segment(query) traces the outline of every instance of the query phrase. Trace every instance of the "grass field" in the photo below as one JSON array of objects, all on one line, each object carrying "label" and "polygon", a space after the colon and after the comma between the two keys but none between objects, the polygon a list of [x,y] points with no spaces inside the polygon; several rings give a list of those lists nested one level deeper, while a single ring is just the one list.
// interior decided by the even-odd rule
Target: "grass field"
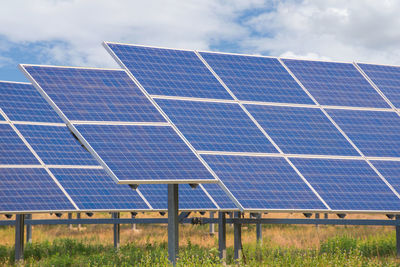
[{"label": "grass field", "polygon": [[[243,226],[242,240],[243,244],[243,259],[237,264],[245,266],[400,266],[400,260],[396,260],[395,233],[393,227],[370,226],[323,226],[267,225],[263,225],[263,245],[257,245],[255,239],[255,225]],[[138,225],[136,230],[132,230],[131,225],[121,225],[121,247],[117,252],[113,247],[113,234],[111,225],[84,225],[80,230],[76,227],[61,226],[33,226],[33,243],[26,246],[24,266],[168,266],[166,225]],[[218,237],[209,235],[208,225],[180,225],[180,240],[181,248],[178,266],[221,266],[225,264],[218,259]],[[0,227],[0,265],[5,266],[11,265],[15,262],[13,258],[14,232],[13,227]],[[236,265],[233,259],[233,227],[227,226],[227,237],[228,255],[225,265]],[[269,214],[263,217],[276,217],[295,218],[301,215]],[[351,218],[373,218],[384,219],[383,215],[365,216],[352,215]],[[34,219],[47,218],[47,215],[34,215]],[[106,213],[94,215],[98,217],[109,217]],[[138,215],[138,217],[155,216],[159,214]],[[127,217],[128,213],[121,216]]]}]

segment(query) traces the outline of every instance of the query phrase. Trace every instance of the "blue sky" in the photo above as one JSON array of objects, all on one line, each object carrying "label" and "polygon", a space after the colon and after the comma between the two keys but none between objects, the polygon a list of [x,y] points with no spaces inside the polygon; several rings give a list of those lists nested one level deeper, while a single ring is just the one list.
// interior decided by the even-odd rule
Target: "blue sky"
[{"label": "blue sky", "polygon": [[101,41],[111,41],[170,47],[290,57],[347,61],[358,61],[400,65],[400,15],[400,1],[388,0],[301,0],[278,1],[274,0],[150,0],[144,1],[122,0],[15,0],[3,2],[0,11],[0,80],[27,81],[16,66],[20,63],[102,67],[118,67],[101,45]]}]

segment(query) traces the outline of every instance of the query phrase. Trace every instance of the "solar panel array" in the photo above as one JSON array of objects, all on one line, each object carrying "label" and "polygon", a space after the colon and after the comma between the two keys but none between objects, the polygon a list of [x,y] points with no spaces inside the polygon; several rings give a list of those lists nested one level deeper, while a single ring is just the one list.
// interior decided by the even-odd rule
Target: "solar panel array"
[{"label": "solar panel array", "polygon": [[[12,196],[4,206],[15,212],[34,207],[36,211],[59,210],[165,210],[167,205],[167,186],[158,183],[184,183],[180,188],[180,208],[188,210],[237,209],[252,211],[400,212],[399,180],[400,166],[398,129],[400,125],[399,100],[400,72],[398,67],[378,65],[300,60],[159,48],[105,42],[105,47],[125,70],[118,70],[22,65],[22,69],[32,81],[43,97],[33,90],[31,85],[4,83],[0,90],[5,93],[0,96],[0,139],[0,167],[5,170],[2,175],[11,176],[4,185],[0,182],[0,194]],[[145,183],[135,190],[122,183],[131,184]],[[208,182],[194,189],[187,184]],[[60,199],[51,204],[47,198]],[[35,205],[27,205],[33,198]],[[38,188],[34,183],[42,183]]]},{"label": "solar panel array", "polygon": [[[369,81],[356,64],[346,63],[283,59],[276,58],[148,47],[115,43],[105,43],[106,49],[157,104],[217,175],[226,191],[231,194],[243,210],[320,210],[343,211],[400,211],[400,196],[393,178],[397,170],[394,163],[400,161],[397,154],[399,137],[396,130],[400,125],[397,112],[379,89]],[[399,69],[380,71],[376,76],[384,80],[389,74],[395,76]],[[214,93],[206,93],[198,84],[207,80]],[[387,177],[380,171],[377,163],[386,162]],[[395,78],[391,78],[390,90],[395,91]],[[213,84],[214,79],[220,82],[220,87]],[[176,78],[184,82],[178,86]],[[208,69],[208,73],[203,72],[204,67]],[[221,86],[226,90],[221,94]]]}]

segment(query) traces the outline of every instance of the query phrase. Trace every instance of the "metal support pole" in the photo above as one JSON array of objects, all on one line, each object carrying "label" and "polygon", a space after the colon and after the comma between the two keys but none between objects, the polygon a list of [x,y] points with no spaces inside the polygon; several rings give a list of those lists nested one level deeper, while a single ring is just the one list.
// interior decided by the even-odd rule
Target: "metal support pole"
[{"label": "metal support pole", "polygon": [[178,184],[168,184],[168,254],[169,260],[175,267],[177,258],[179,251],[179,231],[178,210],[179,206],[178,195]]},{"label": "metal support pole", "polygon": [[324,215],[324,219],[328,219],[328,213],[325,213]]},{"label": "metal support pole", "polygon": [[[239,223],[234,223],[234,258],[235,260],[239,260],[242,256],[241,237],[241,224]],[[240,218],[241,213],[239,212],[235,212],[235,218]]]},{"label": "metal support pole", "polygon": [[[136,224],[135,223],[131,225],[132,232],[133,230],[134,232],[137,228],[136,229]],[[133,219],[137,216],[135,214],[131,214],[131,218]]]},{"label": "metal support pole", "polygon": [[[76,218],[79,219],[81,219],[81,214],[79,213],[78,212]],[[81,224],[78,224],[78,230],[82,229],[81,228]]]},{"label": "metal support pole", "polygon": [[[211,223],[209,225],[209,233],[210,235],[214,235],[215,233],[215,224]],[[212,211],[210,211],[210,219],[213,219],[214,217],[214,212]]]},{"label": "metal support pole", "polygon": [[[315,219],[319,219],[320,218],[320,214],[319,213],[315,213]],[[317,223],[316,226],[317,230],[319,226]]]},{"label": "metal support pole", "polygon": [[[114,229],[113,227],[114,233],[114,247],[115,249],[119,249],[120,243],[120,224],[114,224]],[[119,219],[120,217],[120,213],[118,212],[114,212],[116,213],[112,213],[112,218],[115,219]]]},{"label": "metal support pole", "polygon": [[[261,223],[257,223],[256,226],[256,236],[257,244],[261,245],[262,243],[262,225]],[[260,219],[261,219],[262,215],[260,212],[258,215],[257,213],[257,218]]]},{"label": "metal support pole", "polygon": [[[68,219],[71,220],[72,220],[72,213],[68,213]],[[68,225],[69,229],[72,229],[72,224],[70,224]]]},{"label": "metal support pole", "polygon": [[[396,255],[399,259],[400,257],[400,226],[395,226],[396,232]],[[400,215],[396,215],[396,220],[400,220]]]},{"label": "metal support pole", "polygon": [[[26,243],[32,243],[32,225],[28,224],[26,226]],[[25,219],[32,219],[32,214],[26,214],[25,217]]]},{"label": "metal support pole", "polygon": [[24,246],[24,223],[25,215],[23,214],[17,214],[16,216],[15,229],[15,260],[16,262],[21,261],[23,260]]},{"label": "metal support pole", "polygon": [[226,213],[224,212],[219,212],[218,219],[218,236],[220,259],[225,260],[226,258]]}]

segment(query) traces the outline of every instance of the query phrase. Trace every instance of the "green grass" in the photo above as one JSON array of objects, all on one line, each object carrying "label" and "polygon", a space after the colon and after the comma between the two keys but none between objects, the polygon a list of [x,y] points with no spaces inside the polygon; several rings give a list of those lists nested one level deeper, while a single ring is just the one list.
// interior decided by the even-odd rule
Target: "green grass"
[{"label": "green grass", "polygon": [[[343,235],[328,239],[315,249],[282,248],[268,245],[268,241],[264,239],[264,245],[245,245],[243,249],[243,257],[239,264],[245,266],[400,266],[395,256],[395,239],[394,234],[381,234],[364,238],[357,238]],[[24,266],[168,266],[167,253],[167,243],[147,244],[143,246],[138,246],[132,243],[123,246],[116,252],[112,246],[108,246],[70,239],[56,239],[53,243],[47,242],[27,244],[24,255],[25,259]],[[177,266],[221,266],[222,262],[218,259],[218,250],[194,245],[190,241],[181,245],[180,256]],[[14,264],[14,252],[12,247],[0,246],[0,265],[6,266]],[[227,265],[234,264],[232,247],[227,250]]]}]

